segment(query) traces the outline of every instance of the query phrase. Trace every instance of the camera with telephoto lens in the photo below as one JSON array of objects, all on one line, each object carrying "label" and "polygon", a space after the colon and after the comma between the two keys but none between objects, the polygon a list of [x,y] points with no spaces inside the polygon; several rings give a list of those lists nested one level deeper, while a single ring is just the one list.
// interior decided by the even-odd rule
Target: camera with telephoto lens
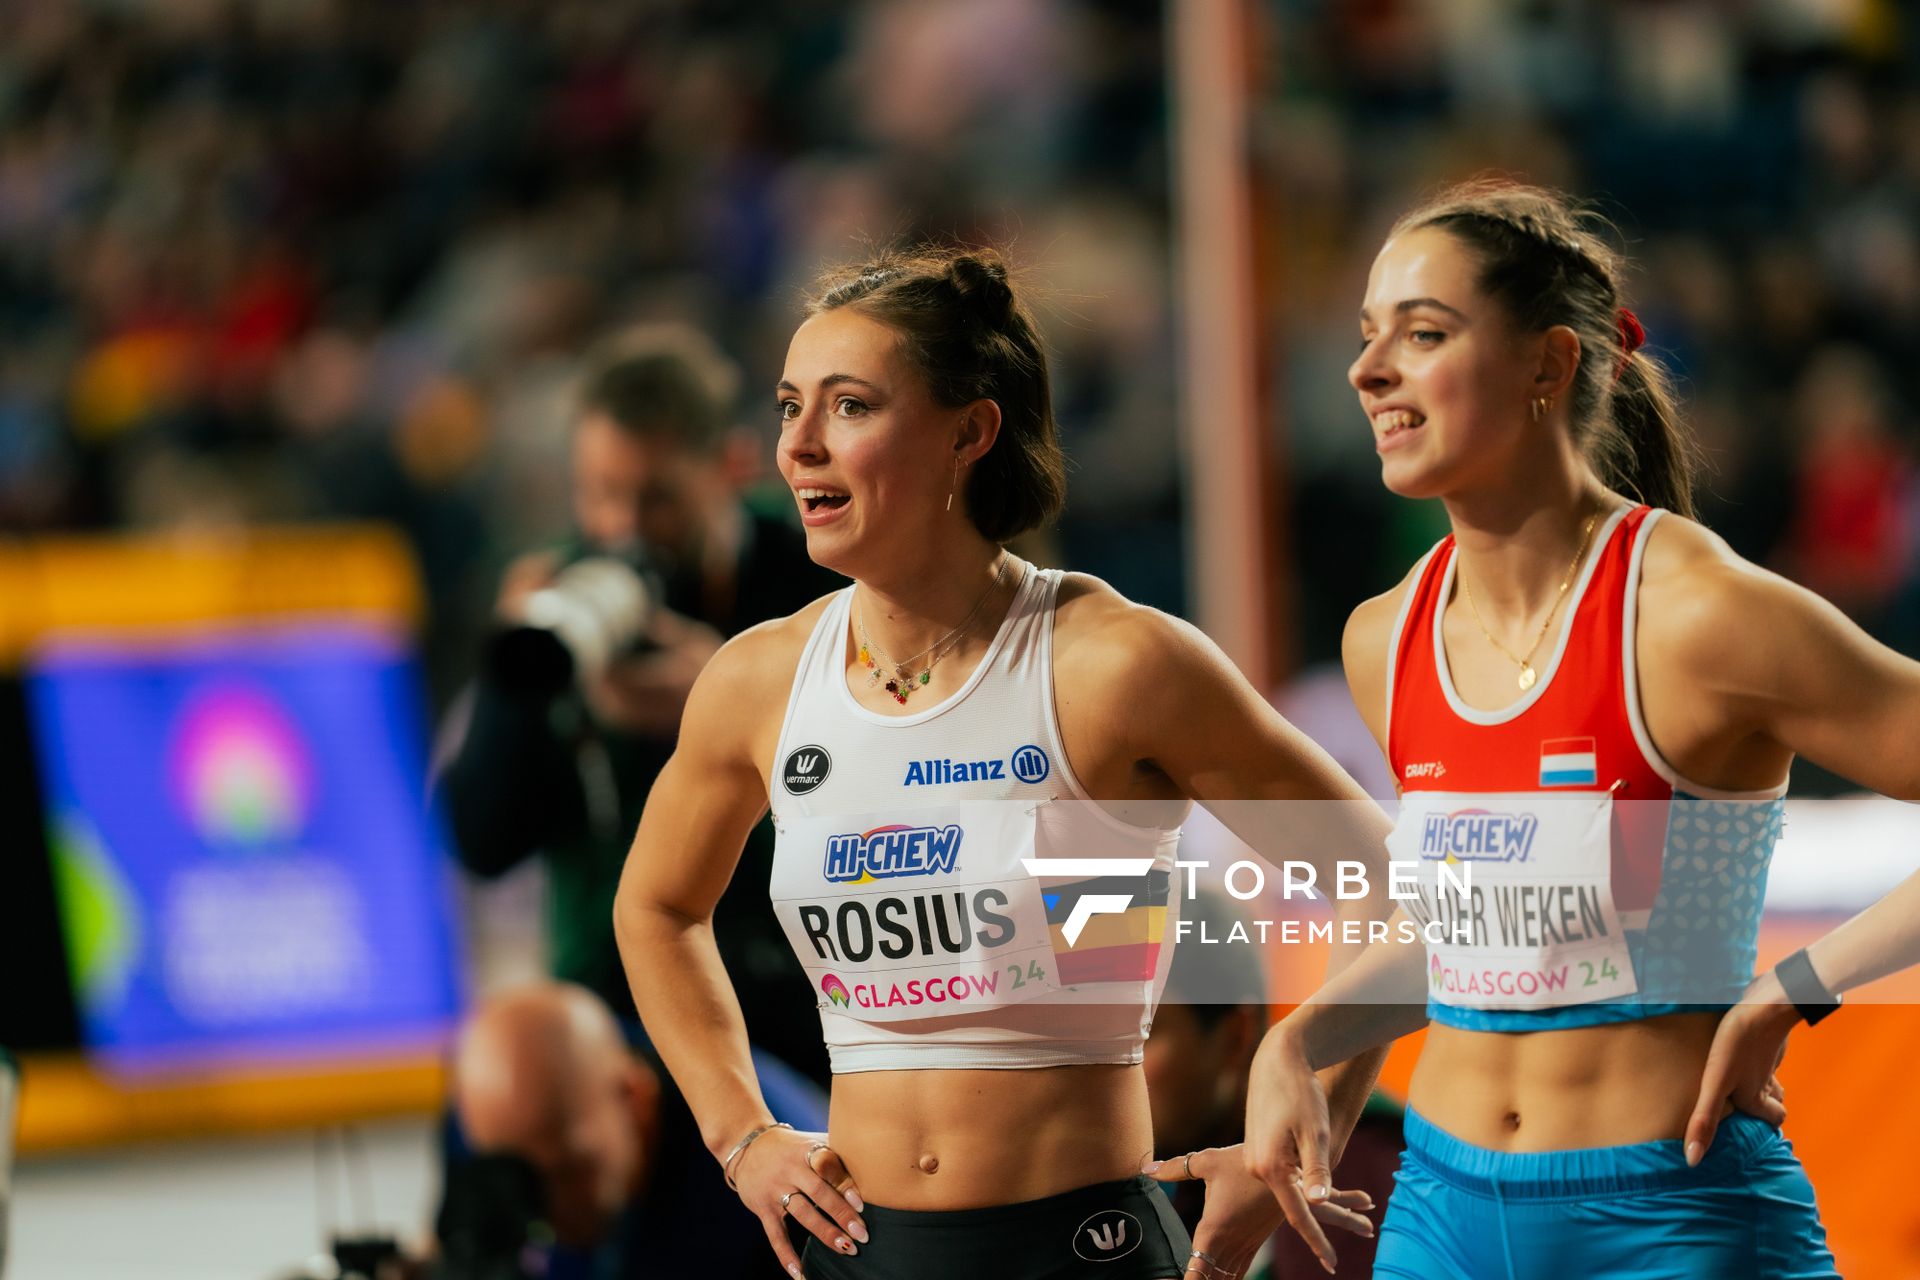
[{"label": "camera with telephoto lens", "polygon": [[509,683],[551,693],[559,690],[575,677],[596,675],[620,657],[648,649],[646,634],[664,595],[660,579],[643,547],[611,552],[579,548],[548,583],[526,597],[521,623],[499,634],[493,642],[491,666]]}]

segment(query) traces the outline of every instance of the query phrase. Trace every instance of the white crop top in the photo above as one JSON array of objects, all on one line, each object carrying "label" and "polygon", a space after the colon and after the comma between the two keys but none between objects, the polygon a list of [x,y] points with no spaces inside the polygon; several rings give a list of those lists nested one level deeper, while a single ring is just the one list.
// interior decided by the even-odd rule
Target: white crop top
[{"label": "white crop top", "polygon": [[847,684],[852,587],[831,599],[802,654],[778,746],[771,800],[777,839],[771,890],[775,910],[816,992],[833,1071],[1040,1067],[1084,1063],[1138,1063],[1171,958],[1178,903],[1168,891],[1180,829],[1130,826],[1104,811],[1079,784],[1067,762],[1055,713],[1051,641],[1060,572],[1029,568],[984,659],[956,693],[907,714],[889,717],[861,706]]}]

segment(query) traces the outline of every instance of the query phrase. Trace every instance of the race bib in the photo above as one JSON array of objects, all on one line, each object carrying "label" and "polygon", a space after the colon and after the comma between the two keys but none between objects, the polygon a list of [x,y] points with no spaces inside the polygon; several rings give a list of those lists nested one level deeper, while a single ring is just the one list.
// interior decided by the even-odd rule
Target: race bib
[{"label": "race bib", "polygon": [[779,821],[771,894],[777,917],[812,983],[821,1010],[876,1022],[931,1018],[1017,1004],[1058,990],[1060,982],[1041,885],[1022,863],[1035,855],[1035,804],[1027,802],[988,802],[944,807],[916,805],[907,813],[789,817]]},{"label": "race bib", "polygon": [[1419,899],[1404,904],[1427,931],[1429,996],[1437,1002],[1458,1007],[1491,1010],[1545,1009],[1632,996],[1638,988],[1612,886],[1612,794],[1585,792],[1456,793],[1410,790],[1403,795],[1400,815],[1387,846],[1394,861],[1419,862]]}]

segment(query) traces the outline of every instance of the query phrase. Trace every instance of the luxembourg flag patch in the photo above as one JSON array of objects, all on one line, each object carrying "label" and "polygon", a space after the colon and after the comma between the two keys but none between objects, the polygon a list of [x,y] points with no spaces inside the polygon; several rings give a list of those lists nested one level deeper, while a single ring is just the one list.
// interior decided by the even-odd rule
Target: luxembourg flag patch
[{"label": "luxembourg flag patch", "polygon": [[1539,783],[1540,787],[1569,786],[1588,786],[1598,784],[1596,740],[1591,737],[1544,740],[1541,745]]}]

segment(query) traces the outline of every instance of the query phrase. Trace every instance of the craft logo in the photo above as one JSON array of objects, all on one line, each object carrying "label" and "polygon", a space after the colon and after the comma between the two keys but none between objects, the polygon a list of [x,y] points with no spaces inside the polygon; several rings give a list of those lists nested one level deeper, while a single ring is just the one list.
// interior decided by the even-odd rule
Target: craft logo
[{"label": "craft logo", "polygon": [[831,759],[825,749],[816,745],[800,746],[789,754],[783,768],[783,786],[792,794],[801,795],[814,791],[825,781],[831,771]]},{"label": "craft logo", "polygon": [[1538,815],[1498,813],[1481,809],[1465,809],[1446,814],[1429,814],[1424,818],[1419,853],[1423,860],[1454,862],[1475,861],[1515,862],[1527,860],[1539,823]]},{"label": "craft logo", "polygon": [[1046,753],[1039,746],[1027,745],[1015,750],[1011,761],[1014,774],[1020,781],[1031,784],[1043,782],[1050,775],[1050,762]]},{"label": "craft logo", "polygon": [[1139,1246],[1142,1239],[1142,1230],[1138,1219],[1124,1211],[1109,1209],[1091,1216],[1076,1228],[1073,1238],[1074,1251],[1081,1259],[1092,1262],[1109,1262],[1125,1256]]},{"label": "craft logo", "polygon": [[908,876],[926,876],[953,872],[963,836],[963,828],[952,824],[934,827],[883,826],[864,833],[829,836],[825,854],[824,876],[829,882],[841,883]]},{"label": "craft logo", "polygon": [[[1152,869],[1152,859],[1102,858],[1024,858],[1020,861],[1030,875],[1043,878],[1144,878]],[[1092,918],[1099,914],[1124,914],[1134,902],[1132,893],[1084,892],[1075,901],[1062,927],[1062,933],[1069,948],[1073,947]],[[1042,894],[1051,915],[1057,905],[1054,894]]]},{"label": "craft logo", "polygon": [[822,980],[821,985],[823,993],[834,1007],[846,1008],[850,1002],[850,996],[847,988],[840,978],[832,974],[827,974]]},{"label": "craft logo", "polygon": [[312,802],[313,768],[302,735],[285,709],[263,689],[230,683],[203,690],[187,702],[169,747],[169,775],[174,798],[202,839],[215,846],[252,848],[294,840],[306,823]]}]

